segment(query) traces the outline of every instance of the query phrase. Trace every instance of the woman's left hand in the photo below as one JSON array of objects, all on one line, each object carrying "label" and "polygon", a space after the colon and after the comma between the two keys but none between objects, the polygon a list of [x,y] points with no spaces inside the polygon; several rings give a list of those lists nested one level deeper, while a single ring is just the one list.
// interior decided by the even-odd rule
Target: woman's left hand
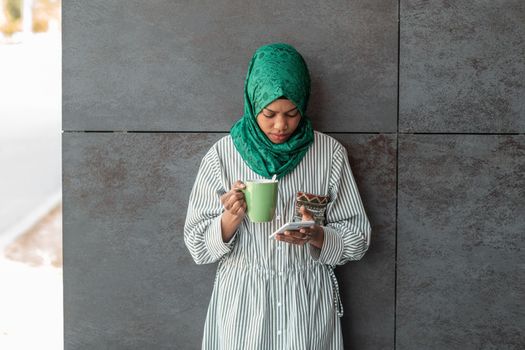
[{"label": "woman's left hand", "polygon": [[[323,244],[324,238],[324,229],[319,225],[315,224],[307,228],[303,228],[299,230],[294,230],[286,231],[282,234],[277,234],[276,239],[280,241],[299,245],[303,245],[309,243],[318,248],[321,249]],[[312,214],[302,205],[299,210],[302,216],[302,221],[313,221],[314,219]]]}]

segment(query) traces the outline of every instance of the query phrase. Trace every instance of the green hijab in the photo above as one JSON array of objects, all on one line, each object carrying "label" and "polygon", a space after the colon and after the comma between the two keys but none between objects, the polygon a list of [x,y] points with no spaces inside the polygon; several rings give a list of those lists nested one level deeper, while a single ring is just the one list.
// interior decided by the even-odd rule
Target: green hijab
[{"label": "green hijab", "polygon": [[[314,139],[314,133],[310,119],[305,114],[310,92],[310,78],[307,66],[303,58],[293,46],[283,43],[275,43],[262,46],[256,50],[250,62],[244,85],[244,115],[233,126],[230,133],[234,144],[243,159],[250,169],[263,176],[269,178],[276,174],[280,179],[293,170],[300,162],[308,150]],[[274,144],[259,127],[256,118],[262,109],[280,97],[287,98],[297,107],[301,115],[301,119],[297,128],[286,142],[279,144]]]}]

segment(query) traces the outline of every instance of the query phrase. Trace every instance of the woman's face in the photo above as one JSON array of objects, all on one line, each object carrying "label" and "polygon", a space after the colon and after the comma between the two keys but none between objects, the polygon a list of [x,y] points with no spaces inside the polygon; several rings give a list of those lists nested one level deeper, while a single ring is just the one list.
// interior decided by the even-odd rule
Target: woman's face
[{"label": "woman's face", "polygon": [[261,129],[272,142],[277,144],[286,142],[296,129],[300,123],[301,116],[296,106],[289,99],[277,99],[265,107],[257,116],[257,123]]}]

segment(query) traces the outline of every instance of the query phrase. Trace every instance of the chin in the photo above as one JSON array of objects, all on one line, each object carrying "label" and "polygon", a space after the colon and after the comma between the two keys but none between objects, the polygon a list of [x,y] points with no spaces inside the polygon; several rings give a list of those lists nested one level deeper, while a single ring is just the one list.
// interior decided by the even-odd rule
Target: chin
[{"label": "chin", "polygon": [[270,137],[272,136],[267,136],[271,142],[275,144],[279,144],[284,143],[288,141],[289,137],[288,137],[284,139],[277,139]]}]

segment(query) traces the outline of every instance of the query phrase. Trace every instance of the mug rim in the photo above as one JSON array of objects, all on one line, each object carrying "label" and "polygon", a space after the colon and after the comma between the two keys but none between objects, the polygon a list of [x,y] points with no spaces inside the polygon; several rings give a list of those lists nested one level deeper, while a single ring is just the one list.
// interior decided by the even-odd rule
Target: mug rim
[{"label": "mug rim", "polygon": [[278,180],[264,179],[250,179],[252,180],[247,180],[243,182],[246,183],[259,183],[257,184],[268,183],[272,184],[274,183],[278,183]]}]

